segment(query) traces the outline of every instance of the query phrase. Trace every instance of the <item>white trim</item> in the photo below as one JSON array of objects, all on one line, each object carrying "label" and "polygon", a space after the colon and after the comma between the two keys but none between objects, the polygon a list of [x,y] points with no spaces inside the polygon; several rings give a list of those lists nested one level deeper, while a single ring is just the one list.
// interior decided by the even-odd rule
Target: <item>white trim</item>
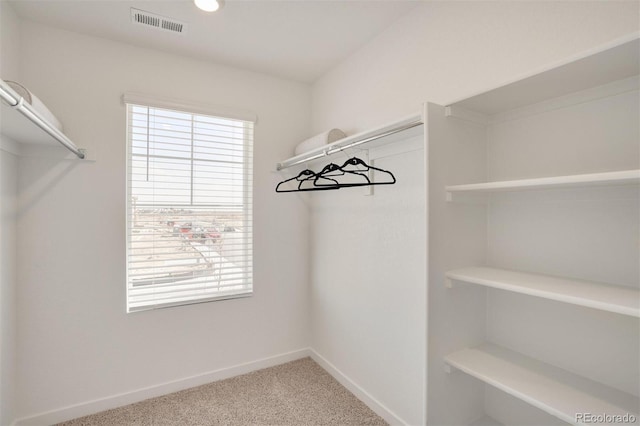
[{"label": "white trim", "polygon": [[637,185],[640,181],[640,169],[604,172],[574,175],[544,177],[505,181],[497,181],[467,184],[445,186],[445,190],[450,193],[457,193],[464,192],[473,193],[507,191],[518,191],[532,189],[547,189],[569,187],[590,187],[602,185],[614,186],[615,185]]},{"label": "white trim", "polygon": [[425,192],[424,206],[425,210],[425,239],[423,243],[425,248],[424,266],[425,270],[424,297],[425,308],[420,319],[425,326],[424,352],[425,358],[422,371],[423,379],[423,399],[422,416],[423,424],[426,425],[428,418],[428,406],[427,401],[429,389],[428,361],[429,347],[429,314],[429,277],[431,260],[429,244],[430,238],[430,180],[429,176],[430,172],[429,133],[426,129],[429,129],[428,114],[429,103],[424,102],[422,106],[421,114],[425,130],[422,137],[423,141],[424,170],[423,181]]},{"label": "white trim", "polygon": [[200,374],[181,379],[80,403],[18,419],[13,422],[11,426],[54,424],[111,409],[120,407],[148,399],[165,395],[182,390],[229,378],[304,358],[309,356],[342,385],[391,425],[405,425],[409,424],[375,398],[312,348],[305,348],[294,351]]},{"label": "white trim", "polygon": [[217,106],[203,103],[166,98],[132,92],[125,92],[122,97],[123,103],[142,105],[151,107],[164,108],[183,111],[192,113],[209,115],[257,123],[258,119],[257,114],[248,110]]},{"label": "white trim", "polygon": [[53,424],[115,408],[186,389],[248,373],[310,356],[312,351],[306,348],[282,354],[208,372],[173,381],[89,401],[42,413],[18,419],[14,422],[14,426]]},{"label": "white trim", "polygon": [[375,398],[336,367],[312,348],[309,348],[311,358],[321,366],[326,371],[378,415],[391,425],[407,425],[408,423],[403,420],[396,414]]}]

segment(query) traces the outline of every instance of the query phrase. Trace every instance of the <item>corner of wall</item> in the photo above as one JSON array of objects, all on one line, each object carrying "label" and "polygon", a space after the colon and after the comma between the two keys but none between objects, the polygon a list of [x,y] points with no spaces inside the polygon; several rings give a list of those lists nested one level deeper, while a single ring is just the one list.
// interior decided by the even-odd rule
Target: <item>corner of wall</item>
[{"label": "corner of wall", "polygon": [[16,406],[15,396],[16,384],[15,369],[16,361],[16,312],[15,308],[17,283],[16,258],[16,217],[17,195],[17,157],[4,149],[0,149],[0,272],[0,413],[0,424],[5,425],[11,424],[15,418]]},{"label": "corner of wall", "polygon": [[[16,216],[17,206],[17,175],[19,147],[17,143],[0,135],[0,303],[0,425],[10,425],[15,421],[17,402],[15,397],[17,385],[16,378],[16,338],[17,328],[16,324],[17,252]],[[20,19],[8,2],[0,1],[0,77],[7,79],[18,79],[20,75]]]}]

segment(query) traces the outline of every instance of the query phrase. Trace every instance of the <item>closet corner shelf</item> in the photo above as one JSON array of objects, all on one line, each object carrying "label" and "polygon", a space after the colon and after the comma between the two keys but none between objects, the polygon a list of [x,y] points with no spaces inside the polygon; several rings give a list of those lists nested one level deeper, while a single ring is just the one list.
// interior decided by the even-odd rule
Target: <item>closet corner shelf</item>
[{"label": "closet corner shelf", "polygon": [[526,356],[493,344],[487,343],[475,348],[465,349],[447,355],[444,359],[446,364],[505,392],[564,421],[574,425],[581,425],[585,423],[576,418],[578,413],[606,414],[611,416],[620,415],[633,415],[638,419],[638,407],[639,401],[637,397]]},{"label": "closet corner shelf", "polygon": [[399,140],[396,135],[401,134],[405,137],[419,134],[418,132],[410,133],[405,133],[412,129],[416,129],[424,123],[423,117],[421,113],[416,113],[402,119],[362,132],[349,136],[327,145],[319,147],[305,153],[289,158],[277,164],[275,169],[280,170],[308,162],[368,143],[368,147],[373,147]]},{"label": "closet corner shelf", "polygon": [[446,186],[446,190],[449,194],[460,193],[483,193],[503,191],[514,191],[534,189],[545,189],[575,187],[604,186],[630,185],[640,183],[640,169],[586,174],[548,177],[505,181],[498,181],[482,183]]},{"label": "closet corner shelf", "polygon": [[578,280],[485,267],[469,267],[449,271],[445,274],[448,279],[542,298],[640,318],[640,289],[588,281]]}]

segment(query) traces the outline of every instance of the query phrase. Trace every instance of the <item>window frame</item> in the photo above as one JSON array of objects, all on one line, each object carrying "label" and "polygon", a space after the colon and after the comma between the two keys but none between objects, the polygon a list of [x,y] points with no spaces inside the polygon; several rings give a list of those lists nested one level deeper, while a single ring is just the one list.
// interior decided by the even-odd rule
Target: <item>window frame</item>
[{"label": "window frame", "polygon": [[[125,257],[126,312],[129,313],[195,304],[249,297],[253,296],[253,266],[254,262],[253,249],[253,227],[254,223],[253,216],[253,178],[254,166],[253,161],[254,131],[257,118],[254,114],[229,110],[225,114],[222,108],[208,108],[201,105],[192,105],[182,102],[171,101],[135,94],[124,94],[123,99],[126,117],[126,136],[125,199],[125,236],[126,240]],[[135,106],[150,109],[158,109],[187,114],[194,116],[204,116],[228,120],[244,122],[242,142],[243,146],[242,211],[242,220],[244,232],[242,245],[243,257],[247,263],[243,268],[242,284],[245,288],[232,293],[215,296],[213,292],[197,296],[192,296],[184,300],[156,303],[152,302],[132,307],[131,291],[142,286],[134,286],[130,281],[130,259],[133,230],[133,187],[132,183],[133,143],[131,117]],[[164,284],[148,284],[144,289],[154,290],[158,288]],[[189,180],[193,183],[195,176],[191,175]],[[193,197],[193,185],[191,185],[191,197]],[[186,207],[177,203],[176,206]],[[192,157],[192,162],[197,160]]]}]

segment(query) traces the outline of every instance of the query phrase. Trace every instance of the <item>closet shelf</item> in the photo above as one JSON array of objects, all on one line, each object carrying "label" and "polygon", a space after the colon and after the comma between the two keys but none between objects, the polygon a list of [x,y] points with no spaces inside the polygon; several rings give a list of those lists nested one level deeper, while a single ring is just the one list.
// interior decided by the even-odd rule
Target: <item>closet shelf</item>
[{"label": "closet shelf", "polygon": [[539,297],[562,302],[640,318],[640,290],[628,287],[578,280],[485,267],[469,267],[449,271],[445,274],[448,279]]},{"label": "closet shelf", "polygon": [[604,186],[630,185],[640,183],[640,170],[635,169],[631,170],[586,174],[548,177],[506,181],[498,181],[482,183],[446,186],[446,190],[449,194],[456,193],[476,193],[506,191],[514,191],[534,189],[545,189],[575,187]]},{"label": "closet shelf", "polygon": [[[61,131],[61,127],[57,120],[40,101],[34,102],[36,98],[25,88],[21,86],[28,93],[24,96],[16,92],[8,83],[0,79],[0,99],[2,118],[1,134],[19,143],[25,144],[48,145],[62,145],[81,159],[85,159],[86,153],[84,149],[79,148]],[[24,97],[29,96],[29,101]]]},{"label": "closet shelf", "polygon": [[347,137],[321,147],[316,148],[305,153],[287,159],[277,164],[276,169],[280,170],[308,162],[331,155],[348,149],[367,144],[367,149],[384,144],[398,141],[422,133],[423,118],[421,113],[417,113],[399,120],[356,134]]},{"label": "closet shelf", "polygon": [[477,95],[453,102],[448,104],[486,115],[493,115],[539,103],[551,99],[556,98],[638,75],[640,60],[640,42],[636,34],[632,34],[625,42],[620,43],[616,41],[606,49],[598,48],[593,51],[569,59],[562,63],[554,64],[544,70],[537,70],[530,75],[489,90],[483,90]]},{"label": "closet shelf", "polygon": [[446,364],[499,389],[570,424],[581,425],[585,423],[576,416],[580,413],[604,414],[612,416],[638,415],[639,399],[634,396],[593,381],[496,345],[487,343],[475,348],[461,350],[445,356]]}]

